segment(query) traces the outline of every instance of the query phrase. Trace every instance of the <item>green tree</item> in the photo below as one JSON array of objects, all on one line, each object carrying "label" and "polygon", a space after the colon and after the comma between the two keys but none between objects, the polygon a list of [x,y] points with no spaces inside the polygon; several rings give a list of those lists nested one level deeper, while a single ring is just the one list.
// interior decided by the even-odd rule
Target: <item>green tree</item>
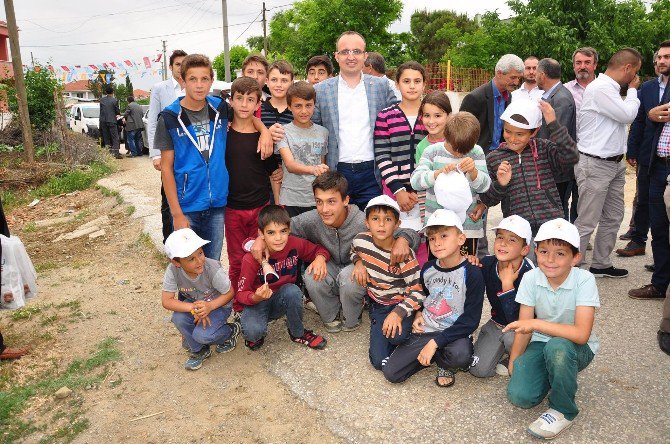
[{"label": "green tree", "polygon": [[424,10],[414,12],[411,17],[410,28],[414,41],[415,58],[421,62],[437,62],[443,57],[449,47],[451,47],[463,34],[476,31],[478,27],[477,23],[473,20],[469,19],[466,14],[457,14],[456,12],[445,10],[430,12]]},{"label": "green tree", "polygon": [[[45,130],[51,127],[55,120],[56,116],[55,93],[60,94],[61,88],[58,81],[47,67],[39,64],[25,72],[25,83],[27,95],[28,109],[32,127],[39,130]],[[16,94],[16,90],[12,79],[9,79],[7,93],[9,109],[14,116],[18,116],[18,104]]]},{"label": "green tree", "polygon": [[[231,80],[235,80],[237,70],[241,69],[243,61],[251,53],[246,47],[239,45],[235,45],[230,48],[230,60]],[[212,64],[216,72],[217,80],[225,80],[225,72],[224,53],[222,52],[215,57]]]}]

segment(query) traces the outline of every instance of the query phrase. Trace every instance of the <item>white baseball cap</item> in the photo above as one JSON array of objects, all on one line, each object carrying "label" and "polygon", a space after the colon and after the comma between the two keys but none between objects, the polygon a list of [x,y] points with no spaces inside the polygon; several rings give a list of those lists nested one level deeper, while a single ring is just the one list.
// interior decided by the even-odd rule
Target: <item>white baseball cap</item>
[{"label": "white baseball cap", "polygon": [[525,240],[526,244],[530,246],[532,239],[532,230],[529,222],[525,219],[517,215],[511,215],[501,220],[498,225],[492,228],[492,230],[503,229],[511,232]]},{"label": "white baseball cap", "polygon": [[561,218],[556,218],[541,225],[534,240],[535,240],[536,245],[541,241],[552,239],[558,239],[566,242],[578,249],[580,248],[580,236],[576,226],[566,220]]},{"label": "white baseball cap", "polygon": [[185,258],[191,255],[199,248],[209,243],[210,241],[200,238],[191,228],[184,228],[175,231],[169,235],[165,242],[164,248],[167,256],[171,259],[180,258]]},{"label": "white baseball cap", "polygon": [[[542,125],[542,114],[537,100],[516,99],[509,105],[507,107],[500,118],[504,121],[518,128],[534,130]],[[523,118],[527,123],[519,120],[519,117]]]},{"label": "white baseball cap", "polygon": [[374,206],[385,206],[394,209],[397,213],[399,215],[401,211],[399,206],[395,200],[389,196],[385,195],[382,195],[375,197],[369,201],[365,208],[366,214],[368,209]]},{"label": "white baseball cap", "polygon": [[463,233],[463,226],[460,218],[454,211],[446,209],[438,209],[431,215],[422,229],[421,232],[425,232],[426,228],[433,226],[452,226],[457,228]]}]

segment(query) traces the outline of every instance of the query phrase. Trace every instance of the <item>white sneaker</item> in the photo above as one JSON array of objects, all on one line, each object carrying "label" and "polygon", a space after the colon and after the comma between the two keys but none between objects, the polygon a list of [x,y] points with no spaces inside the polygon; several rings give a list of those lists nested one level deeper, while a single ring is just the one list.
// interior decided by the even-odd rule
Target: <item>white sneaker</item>
[{"label": "white sneaker", "polygon": [[510,377],[508,367],[501,363],[498,363],[495,370],[496,374],[500,376],[503,376]]},{"label": "white sneaker", "polygon": [[553,439],[572,425],[573,421],[567,420],[563,414],[553,409],[549,409],[528,427],[528,432],[533,436],[547,440]]},{"label": "white sneaker", "polygon": [[305,300],[304,307],[309,310],[310,310],[315,313],[318,314],[318,311],[314,303],[310,300]]}]

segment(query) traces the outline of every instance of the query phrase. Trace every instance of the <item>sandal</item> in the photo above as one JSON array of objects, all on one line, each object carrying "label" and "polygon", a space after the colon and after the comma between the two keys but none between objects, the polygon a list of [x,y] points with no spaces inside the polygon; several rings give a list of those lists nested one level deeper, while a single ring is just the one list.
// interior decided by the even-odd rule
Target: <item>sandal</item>
[{"label": "sandal", "polygon": [[[455,382],[455,372],[450,369],[446,369],[438,367],[437,375],[435,379],[436,385],[444,388],[453,386]],[[448,383],[441,383],[440,380],[442,378],[448,378]]]}]

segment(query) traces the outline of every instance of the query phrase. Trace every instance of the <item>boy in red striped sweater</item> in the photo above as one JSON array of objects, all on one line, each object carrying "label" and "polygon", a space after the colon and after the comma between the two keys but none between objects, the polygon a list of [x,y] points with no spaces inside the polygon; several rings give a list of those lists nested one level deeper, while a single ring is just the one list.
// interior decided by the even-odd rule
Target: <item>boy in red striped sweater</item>
[{"label": "boy in red striped sweater", "polygon": [[366,225],[369,231],[356,236],[352,242],[351,253],[351,261],[355,264],[352,277],[359,285],[366,287],[369,304],[370,332],[369,358],[372,364],[377,370],[381,370],[385,361],[397,346],[409,338],[411,332],[414,312],[420,305],[424,297],[420,281],[420,266],[412,250],[408,261],[396,264],[391,262],[391,250],[394,242],[393,233],[399,226],[400,207],[396,201],[387,195],[381,195],[370,200],[365,209],[366,215]]}]

